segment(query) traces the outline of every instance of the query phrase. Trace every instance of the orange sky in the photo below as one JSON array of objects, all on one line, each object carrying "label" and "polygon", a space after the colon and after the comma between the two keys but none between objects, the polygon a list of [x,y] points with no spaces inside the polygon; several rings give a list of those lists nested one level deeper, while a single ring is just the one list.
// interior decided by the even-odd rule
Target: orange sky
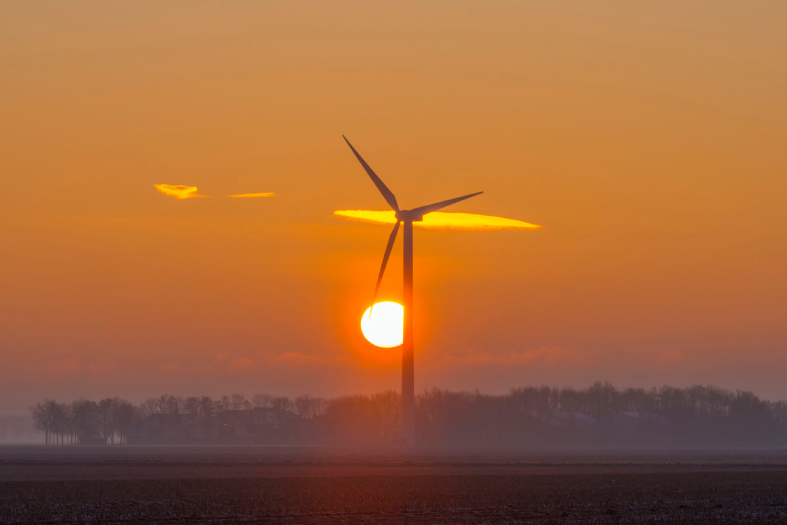
[{"label": "orange sky", "polygon": [[[626,386],[704,383],[754,390],[769,398],[787,398],[787,206],[787,67],[787,4],[776,2],[466,2],[394,3],[209,2],[189,1],[148,4],[88,2],[0,3],[0,246],[0,412],[20,412],[39,398],[120,395],[136,401],[151,395],[275,392],[325,395],[399,388],[397,351],[372,349],[360,335],[359,320],[370,298],[390,227],[340,220],[334,210],[387,208],[340,135],[345,134],[407,208],[482,190],[486,193],[449,210],[500,216],[545,226],[540,231],[415,231],[416,388],[443,387],[499,392],[520,384],[584,385],[601,378]],[[401,300],[401,250],[397,244],[379,298]],[[193,186],[209,198],[177,200],[155,190],[154,184]],[[230,199],[226,196],[272,192],[275,197]]]}]

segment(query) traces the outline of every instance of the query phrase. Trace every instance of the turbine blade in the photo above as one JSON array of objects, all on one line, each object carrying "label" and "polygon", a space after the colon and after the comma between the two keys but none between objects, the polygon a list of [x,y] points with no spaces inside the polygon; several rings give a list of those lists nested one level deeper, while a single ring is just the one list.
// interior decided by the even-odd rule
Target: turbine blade
[{"label": "turbine blade", "polygon": [[397,221],[392,232],[391,232],[385,252],[375,288],[373,298],[372,305],[370,309],[370,316],[377,296],[388,260],[395,242],[400,223],[401,222]]},{"label": "turbine blade", "polygon": [[475,196],[483,193],[483,191],[479,192],[432,204],[424,206],[410,210],[411,213],[417,214],[424,215],[428,213],[433,212],[461,201]]},{"label": "turbine blade", "polygon": [[358,153],[349,141],[348,141],[344,135],[342,136],[367,173],[392,209],[398,212],[399,210],[398,204],[394,195],[391,191],[375,173],[371,168]]}]

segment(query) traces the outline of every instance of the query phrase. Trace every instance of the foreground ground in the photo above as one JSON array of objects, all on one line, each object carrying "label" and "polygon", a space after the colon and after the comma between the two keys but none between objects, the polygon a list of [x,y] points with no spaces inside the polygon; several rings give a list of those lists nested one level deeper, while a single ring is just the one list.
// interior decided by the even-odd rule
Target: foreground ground
[{"label": "foreground ground", "polygon": [[277,523],[305,524],[335,522],[352,524],[391,523],[433,524],[444,523],[787,523],[787,450],[648,451],[581,450],[501,451],[424,451],[260,448],[34,447],[0,447],[0,523],[90,522],[95,523]]}]

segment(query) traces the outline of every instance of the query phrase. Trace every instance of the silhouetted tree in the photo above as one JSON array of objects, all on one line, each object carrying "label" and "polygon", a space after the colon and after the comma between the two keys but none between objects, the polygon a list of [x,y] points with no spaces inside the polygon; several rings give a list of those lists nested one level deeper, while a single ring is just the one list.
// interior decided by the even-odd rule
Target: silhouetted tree
[{"label": "silhouetted tree", "polygon": [[315,397],[307,395],[301,395],[296,398],[293,403],[295,413],[302,418],[307,419],[312,419],[324,415],[327,403],[323,398]]},{"label": "silhouetted tree", "polygon": [[102,436],[107,439],[110,443],[114,444],[115,433],[117,424],[116,425],[117,410],[116,405],[117,403],[116,398],[107,398],[98,402],[98,419],[99,429]]},{"label": "silhouetted tree", "polygon": [[227,395],[222,395],[221,398],[215,401],[215,405],[216,413],[219,413],[230,409],[231,403],[231,398]]},{"label": "silhouetted tree", "polygon": [[65,405],[58,403],[54,403],[51,408],[53,415],[52,430],[55,440],[55,444],[63,444],[65,435],[68,425],[68,420],[67,411]]},{"label": "silhouetted tree", "polygon": [[200,398],[191,396],[185,399],[184,408],[185,413],[192,417],[193,419],[197,419],[199,416],[200,402]]},{"label": "silhouetted tree", "polygon": [[212,398],[208,396],[201,396],[199,403],[199,415],[201,418],[208,419],[212,417],[215,413],[214,402]]},{"label": "silhouetted tree", "polygon": [[774,402],[769,402],[769,409],[772,417],[774,421],[783,425],[787,425],[787,402],[783,401],[778,401]]},{"label": "silhouetted tree", "polygon": [[267,394],[262,394],[258,393],[254,394],[251,401],[254,408],[270,408],[273,396]]},{"label": "silhouetted tree", "polygon": [[57,402],[47,398],[43,402],[39,402],[30,409],[34,424],[35,429],[45,434],[45,443],[50,445],[50,436],[54,423],[54,418],[55,416],[52,408]]},{"label": "silhouetted tree", "polygon": [[139,419],[139,414],[135,406],[131,403],[125,400],[118,400],[115,407],[116,411],[115,419],[116,423],[116,431],[118,432],[120,441],[122,443],[126,442],[128,434]]},{"label": "silhouetted tree", "polygon": [[342,442],[390,443],[399,437],[400,429],[400,395],[393,391],[387,391],[372,396],[360,395],[345,396],[328,401],[325,415],[334,430],[336,437]]},{"label": "silhouetted tree", "polygon": [[287,397],[275,397],[271,402],[271,408],[273,409],[276,416],[277,422],[278,427],[280,428],[284,426],[286,420],[287,414],[293,407],[292,401]]},{"label": "silhouetted tree", "polygon": [[89,400],[79,399],[73,403],[72,407],[74,414],[74,424],[78,443],[83,442],[85,438],[99,435],[99,409],[97,403]]},{"label": "silhouetted tree", "polygon": [[241,394],[231,394],[229,401],[229,405],[228,408],[232,410],[247,410],[251,408],[250,402]]},{"label": "silhouetted tree", "polygon": [[138,406],[138,411],[141,418],[147,418],[159,412],[159,400],[156,398],[149,398]]}]

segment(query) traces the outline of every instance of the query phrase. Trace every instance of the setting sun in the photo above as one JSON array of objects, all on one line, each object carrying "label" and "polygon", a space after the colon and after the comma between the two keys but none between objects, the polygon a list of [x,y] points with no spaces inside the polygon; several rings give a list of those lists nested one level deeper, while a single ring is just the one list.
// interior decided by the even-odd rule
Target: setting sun
[{"label": "setting sun", "polygon": [[387,348],[395,347],[401,345],[403,341],[403,308],[400,304],[393,302],[383,302],[374,304],[373,311],[371,307],[365,311],[361,320],[361,328],[364,335],[367,340],[376,346]]}]

